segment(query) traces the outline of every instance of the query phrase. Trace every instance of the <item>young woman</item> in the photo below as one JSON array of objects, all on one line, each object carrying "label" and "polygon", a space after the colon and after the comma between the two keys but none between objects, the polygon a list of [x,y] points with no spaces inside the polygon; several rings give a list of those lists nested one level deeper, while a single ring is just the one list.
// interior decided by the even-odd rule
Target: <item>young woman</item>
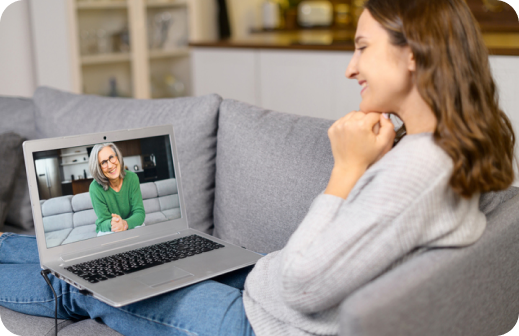
[{"label": "young woman", "polygon": [[[486,219],[477,206],[481,192],[506,189],[514,181],[513,162],[514,135],[510,122],[499,107],[497,93],[490,71],[487,52],[473,17],[464,0],[368,0],[359,22],[355,40],[356,50],[347,70],[347,77],[357,80],[362,87],[360,111],[353,111],[333,124],[329,133],[335,164],[326,190],[315,199],[307,215],[284,248],[262,258],[248,274],[244,271],[219,279],[207,281],[173,292],[120,308],[113,308],[81,293],[55,278],[52,282],[59,296],[59,316],[63,318],[100,318],[109,326],[125,335],[333,335],[339,332],[338,305],[352,292],[405,259],[428,247],[469,245],[477,241],[485,229]],[[52,294],[40,275],[34,238],[9,234],[0,236],[0,277],[9,277],[0,288],[0,305],[30,314],[53,316],[54,303]],[[397,115],[406,127],[396,134],[387,114]]]}]

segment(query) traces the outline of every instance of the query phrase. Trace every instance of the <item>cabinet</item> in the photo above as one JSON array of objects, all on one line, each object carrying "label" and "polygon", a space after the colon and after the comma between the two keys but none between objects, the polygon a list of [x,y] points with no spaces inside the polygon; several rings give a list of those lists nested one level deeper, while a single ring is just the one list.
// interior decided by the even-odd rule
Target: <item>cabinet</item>
[{"label": "cabinet", "polygon": [[188,34],[190,6],[190,0],[69,0],[68,5],[69,24],[71,29],[71,58],[75,71],[74,82],[78,92],[88,94],[129,97],[145,99],[187,96],[191,95],[190,50],[187,46],[189,38]]},{"label": "cabinet", "polygon": [[92,178],[86,178],[88,179],[83,179],[75,180],[71,182],[72,186],[72,195],[77,195],[77,194],[89,192],[89,189],[90,185],[93,180]]},{"label": "cabinet", "polygon": [[114,143],[120,151],[123,157],[138,156],[142,155],[141,149],[140,140],[131,140],[127,141],[123,141],[117,142]]},{"label": "cabinet", "polygon": [[[361,100],[360,93],[361,89],[356,80],[350,80],[345,77],[345,71],[353,55],[351,51],[318,51],[251,49],[243,48],[239,49],[202,47],[192,47],[194,95],[217,93],[227,99],[234,99],[272,110],[295,114],[336,120],[353,110],[358,110]],[[490,55],[490,63],[499,92],[501,107],[511,119],[515,128],[519,127],[519,97],[516,92],[519,85],[519,56]]]},{"label": "cabinet", "polygon": [[360,87],[356,81],[345,79],[345,69],[354,54],[350,51],[307,51],[213,48],[194,47],[192,51],[194,95],[217,93],[227,99],[234,99],[277,111],[327,119],[338,119],[350,111],[358,109],[361,101]]}]

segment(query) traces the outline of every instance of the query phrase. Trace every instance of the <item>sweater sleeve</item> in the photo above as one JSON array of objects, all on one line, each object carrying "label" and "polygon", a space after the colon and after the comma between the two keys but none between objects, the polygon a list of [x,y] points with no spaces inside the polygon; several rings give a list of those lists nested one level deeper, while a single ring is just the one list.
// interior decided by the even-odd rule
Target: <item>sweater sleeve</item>
[{"label": "sweater sleeve", "polygon": [[131,209],[129,217],[125,219],[128,225],[128,229],[132,229],[138,226],[143,224],[145,219],[145,211],[144,209],[142,195],[138,178],[136,174],[127,175],[127,177],[130,177],[130,203]]},{"label": "sweater sleeve", "polygon": [[[281,256],[281,292],[283,299],[291,308],[304,313],[315,313],[336,306],[348,295],[380,274],[419,243],[421,236],[420,230],[413,229],[416,224],[414,220],[420,221],[422,217],[413,215],[422,210],[417,208],[428,195],[438,191],[440,180],[444,181],[446,176],[435,176],[431,174],[421,177],[430,178],[425,185],[418,174],[411,176],[397,172],[382,173],[360,179],[346,201],[334,196],[322,194],[315,199],[308,213],[283,250]],[[441,209],[428,209],[433,211]]]},{"label": "sweater sleeve", "polygon": [[89,192],[93,207],[95,213],[97,217],[95,224],[96,224],[96,233],[103,232],[111,232],[111,213],[109,209],[105,199],[102,194],[102,189],[94,185],[95,181],[90,184]]}]

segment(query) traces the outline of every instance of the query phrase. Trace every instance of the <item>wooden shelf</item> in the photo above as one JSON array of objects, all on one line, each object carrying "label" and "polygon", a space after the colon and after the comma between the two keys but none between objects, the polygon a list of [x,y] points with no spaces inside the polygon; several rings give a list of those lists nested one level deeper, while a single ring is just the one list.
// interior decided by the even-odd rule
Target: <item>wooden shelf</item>
[{"label": "wooden shelf", "polygon": [[96,0],[92,0],[90,1],[78,1],[77,4],[77,9],[81,10],[82,9],[126,9],[127,5],[126,1],[116,1]]},{"label": "wooden shelf", "polygon": [[190,50],[187,46],[182,48],[173,49],[167,50],[160,49],[150,50],[149,53],[149,58],[152,59],[156,59],[172,57],[178,57],[189,56],[190,54]]},{"label": "wooden shelf", "polygon": [[88,161],[83,161],[79,162],[65,163],[59,164],[62,166],[76,165],[79,164],[88,164]]},{"label": "wooden shelf", "polygon": [[[186,85],[186,95],[190,95],[191,77],[189,66],[190,49],[186,46],[175,47],[180,40],[189,39],[190,12],[191,0],[66,0],[68,13],[70,17],[71,41],[73,70],[74,92],[80,93],[99,94],[106,91],[106,85],[113,77],[116,81],[118,90],[122,95],[140,99],[151,99],[151,68],[161,68],[160,71],[173,73]],[[114,45],[114,52],[99,54],[81,54],[81,31],[94,29],[103,29],[111,33],[122,32],[124,28],[128,30],[131,51],[125,52],[116,52],[119,40],[128,38],[122,35],[116,36],[112,41]],[[170,36],[170,50],[149,50],[148,21],[150,16],[157,14],[162,11],[171,12],[173,17],[178,16],[179,25],[170,27],[175,30],[175,34]]]},{"label": "wooden shelf", "polygon": [[150,0],[146,2],[146,6],[149,8],[173,7],[186,6],[187,4],[187,0],[180,0],[166,1],[154,0]]},{"label": "wooden shelf", "polygon": [[108,63],[127,62],[131,60],[131,53],[106,53],[108,54],[86,55],[81,57],[81,64],[84,65],[104,64]]},{"label": "wooden shelf", "polygon": [[61,154],[60,157],[68,157],[77,155],[81,155],[88,154],[85,150],[84,152],[72,153],[65,154]]}]

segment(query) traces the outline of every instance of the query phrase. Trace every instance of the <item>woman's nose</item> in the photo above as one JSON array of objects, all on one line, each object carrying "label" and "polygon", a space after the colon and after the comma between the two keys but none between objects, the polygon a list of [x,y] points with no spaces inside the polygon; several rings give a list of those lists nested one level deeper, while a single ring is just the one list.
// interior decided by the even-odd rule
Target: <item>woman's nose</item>
[{"label": "woman's nose", "polygon": [[346,70],[345,76],[350,79],[354,79],[358,74],[357,65],[357,52],[355,52]]}]

